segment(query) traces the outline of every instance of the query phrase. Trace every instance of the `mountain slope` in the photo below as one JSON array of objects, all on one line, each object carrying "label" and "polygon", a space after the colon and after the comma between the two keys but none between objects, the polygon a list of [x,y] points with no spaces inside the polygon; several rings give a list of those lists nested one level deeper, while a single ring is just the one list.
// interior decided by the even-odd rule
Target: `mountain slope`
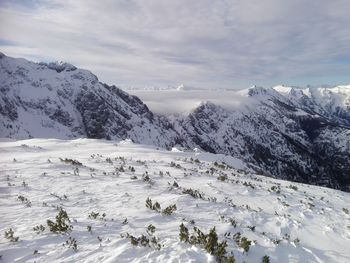
[{"label": "mountain slope", "polygon": [[169,124],[166,119],[156,116],[136,97],[126,93],[114,86],[109,86],[98,81],[97,77],[87,70],[78,69],[66,63],[34,63],[21,59],[9,58],[2,54],[0,58],[1,93],[0,104],[0,137],[26,138],[37,137],[75,138],[80,137],[118,139],[130,138],[134,141],[166,147],[170,147],[170,143],[177,140],[178,136],[175,131],[169,128]]},{"label": "mountain slope", "polygon": [[180,146],[190,150],[196,148],[213,153],[219,153],[237,157],[246,162],[255,170],[267,175],[294,181],[320,185],[350,191],[350,86],[342,86],[331,88],[299,88],[279,86],[271,88],[254,87],[236,92],[237,96],[244,98],[240,106],[230,109],[209,102],[203,103],[186,116],[167,117],[152,113],[140,99],[130,95],[115,86],[109,86],[98,81],[97,77],[87,70],[83,70],[66,63],[35,63],[22,59],[15,59],[0,54],[0,137],[19,138],[76,138],[81,137],[119,140],[128,138],[135,142],[162,147],[169,149],[174,146]]},{"label": "mountain slope", "polygon": [[[215,154],[159,150],[154,147],[136,144],[126,141],[116,143],[112,141],[85,139],[68,140],[48,139],[34,139],[17,141],[4,139],[0,143],[1,176],[0,181],[1,210],[0,239],[0,254],[3,262],[216,262],[215,257],[206,251],[204,246],[181,241],[179,237],[182,222],[192,236],[195,226],[206,235],[214,226],[219,242],[226,241],[226,256],[234,255],[237,263],[250,262],[260,262],[263,256],[268,256],[271,262],[321,262],[350,262],[349,248],[350,244],[349,213],[350,194],[336,190],[279,180],[240,171],[242,164],[237,160]],[[47,220],[54,221],[61,208],[67,213],[72,229],[63,234],[51,232]],[[160,204],[161,208],[176,205],[176,210],[169,214],[161,213],[146,206],[147,197]],[[11,229],[14,237],[5,238],[4,233]],[[136,238],[144,236],[143,242],[137,242],[130,237]],[[231,165],[222,164],[223,159]],[[149,242],[154,236],[155,243]]]},{"label": "mountain slope", "polygon": [[222,153],[238,157],[257,166],[267,174],[290,180],[327,186],[348,191],[350,190],[350,122],[348,117],[349,109],[340,106],[331,108],[329,103],[323,105],[312,98],[304,96],[300,97],[298,92],[285,94],[281,94],[274,89],[266,89],[259,87],[238,92],[242,95],[248,96],[249,100],[241,108],[234,110],[228,110],[211,103],[206,103],[197,108],[188,116],[176,120],[174,126],[178,129],[179,133],[186,134],[188,143],[193,147],[197,145],[207,151],[215,153]]}]

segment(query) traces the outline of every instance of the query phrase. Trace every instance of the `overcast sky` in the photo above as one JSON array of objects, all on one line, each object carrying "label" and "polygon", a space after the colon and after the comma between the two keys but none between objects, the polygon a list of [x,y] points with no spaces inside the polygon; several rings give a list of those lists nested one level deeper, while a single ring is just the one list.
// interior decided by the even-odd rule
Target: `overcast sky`
[{"label": "overcast sky", "polygon": [[183,83],[190,86],[216,88],[244,88],[254,84],[268,86],[278,84],[298,85],[315,84],[350,84],[350,31],[349,20],[350,0],[344,0],[168,0],[66,0],[0,0],[0,51],[10,56],[23,57],[36,61],[65,61],[90,70],[98,76],[101,81],[122,86],[176,86]]}]

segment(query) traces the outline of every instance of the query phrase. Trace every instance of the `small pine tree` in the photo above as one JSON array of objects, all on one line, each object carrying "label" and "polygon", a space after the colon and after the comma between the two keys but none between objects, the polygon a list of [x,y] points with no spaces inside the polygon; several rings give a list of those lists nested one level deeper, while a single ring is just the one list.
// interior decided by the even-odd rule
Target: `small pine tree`
[{"label": "small pine tree", "polygon": [[149,235],[153,235],[155,233],[156,227],[154,225],[150,224],[147,228],[147,232]]},{"label": "small pine tree", "polygon": [[240,247],[243,248],[244,251],[247,252],[249,251],[251,243],[251,241],[249,241],[246,237],[242,237],[240,243]]},{"label": "small pine tree", "polygon": [[229,256],[226,258],[226,259],[225,263],[235,263],[235,259],[233,255]]},{"label": "small pine tree", "polygon": [[270,257],[266,255],[262,257],[262,261],[260,262],[265,263],[270,263]]},{"label": "small pine tree", "polygon": [[216,258],[220,259],[224,257],[227,251],[226,252],[227,242],[226,240],[224,241],[223,241],[219,243],[218,244],[216,249],[215,256]]},{"label": "small pine tree", "polygon": [[51,232],[58,233],[65,233],[71,231],[73,228],[73,226],[69,224],[70,222],[70,220],[66,211],[62,208],[61,207],[57,215],[56,216],[56,222],[50,221],[52,220],[47,220],[47,224]]},{"label": "small pine tree", "polygon": [[189,232],[188,230],[182,222],[180,226],[180,231],[179,235],[180,241],[184,242],[188,242],[189,240]]},{"label": "small pine tree", "polygon": [[5,231],[5,238],[9,240],[11,242],[17,242],[19,239],[19,237],[15,237],[14,234],[14,232],[12,228],[8,229],[10,230]]},{"label": "small pine tree", "polygon": [[171,205],[165,208],[162,212],[163,215],[171,215],[175,210],[176,212],[177,208],[176,204],[172,205]]},{"label": "small pine tree", "polygon": [[153,205],[152,204],[152,200],[148,197],[146,200],[146,207],[150,209],[152,209]]},{"label": "small pine tree", "polygon": [[206,243],[205,248],[209,253],[213,255],[218,244],[218,237],[214,226],[211,230],[210,228],[209,234],[208,234]]}]

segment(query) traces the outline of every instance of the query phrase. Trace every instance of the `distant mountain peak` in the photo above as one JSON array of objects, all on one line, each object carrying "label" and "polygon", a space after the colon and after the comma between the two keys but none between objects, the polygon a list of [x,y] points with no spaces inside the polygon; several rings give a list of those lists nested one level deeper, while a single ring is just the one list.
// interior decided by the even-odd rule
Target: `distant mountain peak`
[{"label": "distant mountain peak", "polygon": [[236,92],[237,96],[243,96],[244,106],[230,110],[205,100],[188,115],[168,117],[155,114],[136,96],[132,96],[116,87],[101,83],[90,71],[79,69],[72,65],[64,62],[44,63],[35,63],[22,59],[9,58],[4,55],[0,61],[0,137],[19,138],[41,137],[70,138],[84,137],[117,140],[129,139],[134,142],[162,147],[169,149],[175,146],[190,149],[198,148],[204,151],[229,155],[243,160],[260,173],[289,180],[321,185],[350,191],[350,86],[341,86],[330,88],[303,88],[279,86],[268,88],[254,86],[248,89]]},{"label": "distant mountain peak", "polygon": [[50,69],[52,69],[59,73],[63,71],[73,71],[77,69],[75,66],[66,62],[60,61],[55,61],[57,62],[52,62],[48,63],[40,62],[39,65],[44,65],[48,67]]}]

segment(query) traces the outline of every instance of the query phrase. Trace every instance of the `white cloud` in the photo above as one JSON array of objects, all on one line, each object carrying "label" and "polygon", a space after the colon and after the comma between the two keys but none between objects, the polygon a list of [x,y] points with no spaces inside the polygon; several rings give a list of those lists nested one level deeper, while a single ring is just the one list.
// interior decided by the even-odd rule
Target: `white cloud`
[{"label": "white cloud", "polygon": [[121,0],[117,1],[107,0],[96,1],[90,0],[41,0],[37,1],[4,1],[0,6],[0,50],[9,55],[26,57],[32,59],[63,60],[91,70],[103,81],[123,85],[175,85],[181,83],[197,86],[210,87],[234,87],[256,83],[272,83],[281,80],[315,78],[327,75],[331,79],[338,75],[345,75],[349,70],[349,63],[338,62],[350,59],[350,29],[347,25],[350,2],[346,0],[292,0],[217,1],[159,0]]},{"label": "white cloud", "polygon": [[196,108],[202,103],[208,101],[221,106],[227,109],[235,109],[245,104],[250,98],[239,94],[233,90],[223,90],[219,89],[215,90],[200,89],[180,90],[173,89],[159,90],[151,90],[153,89],[145,90],[136,89],[134,90],[126,90],[131,94],[138,96],[150,109],[151,111],[162,114],[181,114],[186,115]]}]

